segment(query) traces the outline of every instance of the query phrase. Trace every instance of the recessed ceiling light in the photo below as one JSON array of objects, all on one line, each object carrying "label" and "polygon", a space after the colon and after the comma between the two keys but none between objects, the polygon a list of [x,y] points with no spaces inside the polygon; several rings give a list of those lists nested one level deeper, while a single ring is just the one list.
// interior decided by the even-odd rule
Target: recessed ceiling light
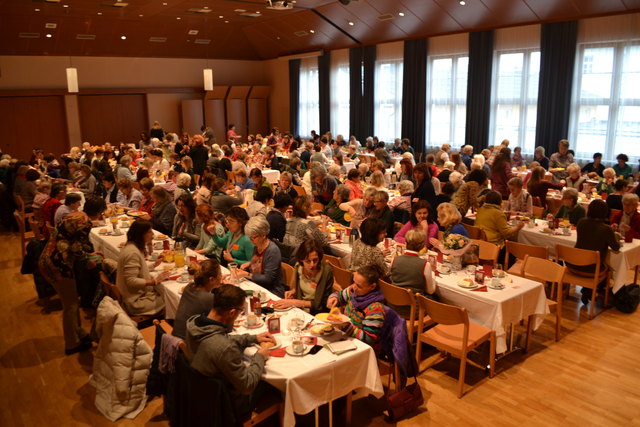
[{"label": "recessed ceiling light", "polygon": [[143,17],[144,15],[143,14],[139,14],[139,17]]},{"label": "recessed ceiling light", "polygon": [[123,34],[120,38],[123,40],[126,40],[127,37],[124,35]]},{"label": "recessed ceiling light", "polygon": [[316,32],[314,30],[310,30],[310,33],[314,34]]},{"label": "recessed ceiling light", "polygon": [[219,19],[223,19],[225,17],[221,15],[220,14]]},{"label": "recessed ceiling light", "polygon": [[47,39],[48,38],[51,38],[52,36],[52,34],[46,34]]},{"label": "recessed ceiling light", "polygon": [[259,11],[254,12],[257,14],[261,14],[261,12]]},{"label": "recessed ceiling light", "polygon": [[404,17],[406,15],[402,12],[400,12],[397,14],[401,17]]},{"label": "recessed ceiling light", "polygon": [[209,7],[207,6],[202,7],[205,9],[209,9]]},{"label": "recessed ceiling light", "polygon": [[165,2],[162,3],[163,6],[167,6],[169,4]]},{"label": "recessed ceiling light", "polygon": [[37,8],[33,10],[36,12],[39,12],[41,10]]},{"label": "recessed ceiling light", "polygon": [[466,4],[465,0],[460,0],[459,3],[459,4],[465,6],[463,5],[467,5]]},{"label": "recessed ceiling light", "polygon": [[96,14],[101,15],[102,15],[102,12],[99,12]]},{"label": "recessed ceiling light", "polygon": [[181,17],[176,17],[177,20],[181,20]]},{"label": "recessed ceiling light", "polygon": [[66,4],[63,5],[64,8],[68,8],[70,6]]},{"label": "recessed ceiling light", "polygon": [[280,40],[280,37],[278,36],[275,38],[278,40]]},{"label": "recessed ceiling light", "polygon": [[353,26],[355,25],[354,22],[350,21],[348,21],[348,25]]},{"label": "recessed ceiling light", "polygon": [[227,24],[230,22],[227,20],[225,20],[224,23]]}]

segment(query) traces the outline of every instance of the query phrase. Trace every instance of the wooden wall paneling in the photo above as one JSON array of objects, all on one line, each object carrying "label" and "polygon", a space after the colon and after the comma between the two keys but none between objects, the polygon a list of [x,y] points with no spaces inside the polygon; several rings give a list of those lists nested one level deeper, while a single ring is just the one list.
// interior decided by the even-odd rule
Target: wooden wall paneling
[{"label": "wooden wall paneling", "polygon": [[229,86],[214,86],[213,91],[206,92],[204,103],[204,123],[208,126],[212,128],[216,139],[216,143],[221,144],[226,141],[226,98],[229,90]]},{"label": "wooden wall paneling", "polygon": [[226,101],[227,113],[227,125],[234,124],[236,127],[236,133],[242,136],[243,140],[248,134],[247,117],[247,98],[251,88],[251,86],[232,86],[229,91]]},{"label": "wooden wall paneling", "polygon": [[181,100],[181,127],[183,132],[187,132],[191,135],[193,135],[201,133],[201,127],[204,122],[203,103],[202,99],[195,99],[191,100]]},{"label": "wooden wall paneling", "polygon": [[268,123],[268,99],[271,88],[268,86],[253,86],[249,95],[247,103],[248,123],[248,130],[249,134],[253,134],[260,133],[264,135],[269,134]]},{"label": "wooden wall paneling", "polygon": [[2,152],[24,160],[29,160],[33,148],[40,148],[46,152],[50,152],[57,156],[69,150],[66,122],[65,107],[63,96],[43,96],[39,97],[0,97],[0,114],[3,133]]},{"label": "wooden wall paneling", "polygon": [[137,143],[141,132],[148,131],[146,96],[142,94],[114,94],[112,95],[80,95],[78,99],[80,122],[82,134],[82,140],[98,145],[108,141],[113,144],[126,143]]}]

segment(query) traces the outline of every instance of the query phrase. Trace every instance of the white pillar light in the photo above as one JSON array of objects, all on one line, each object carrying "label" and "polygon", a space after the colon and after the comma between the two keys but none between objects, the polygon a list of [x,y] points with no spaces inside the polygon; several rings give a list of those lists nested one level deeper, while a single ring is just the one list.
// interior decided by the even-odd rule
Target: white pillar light
[{"label": "white pillar light", "polygon": [[66,68],[67,83],[68,87],[68,92],[73,93],[77,93],[78,91],[78,86],[77,69],[75,68]]},{"label": "white pillar light", "polygon": [[213,89],[213,78],[212,69],[208,68],[204,69],[203,70],[204,86],[204,90],[207,91],[212,91]]}]

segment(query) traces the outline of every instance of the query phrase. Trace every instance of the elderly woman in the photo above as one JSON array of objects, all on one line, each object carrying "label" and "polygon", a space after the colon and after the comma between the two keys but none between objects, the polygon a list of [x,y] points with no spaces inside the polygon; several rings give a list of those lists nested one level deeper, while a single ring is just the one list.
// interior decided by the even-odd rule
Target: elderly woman
[{"label": "elderly woman", "polygon": [[124,178],[125,178],[131,181],[135,181],[137,177],[131,173],[130,167],[132,159],[129,155],[125,155],[120,158],[119,165],[115,171],[116,179],[119,181]]},{"label": "elderly woman", "polygon": [[635,194],[630,193],[624,195],[622,198],[622,210],[613,215],[611,222],[613,230],[619,230],[621,234],[631,233],[634,239],[640,239],[640,213],[637,212],[639,197]]},{"label": "elderly woman", "polygon": [[268,207],[273,198],[273,194],[272,190],[266,187],[260,187],[257,191],[255,196],[253,200],[248,203],[246,209],[247,213],[250,218],[259,215],[266,216],[268,212],[269,208]]},{"label": "elderly woman", "polygon": [[250,172],[249,177],[252,181],[254,185],[254,197],[257,193],[257,190],[261,187],[267,187],[273,191],[271,184],[266,180],[262,174],[261,170],[257,168],[253,168]]},{"label": "elderly woman", "polygon": [[341,204],[340,209],[348,211],[352,218],[352,226],[357,226],[361,220],[368,216],[375,208],[373,201],[374,196],[377,194],[377,190],[371,187],[370,187],[365,190],[362,199],[354,199]]},{"label": "elderly woman", "polygon": [[582,189],[583,184],[587,178],[586,176],[582,176],[580,166],[575,163],[571,163],[566,169],[568,175],[566,179],[566,187],[575,189],[579,191]]},{"label": "elderly woman", "polygon": [[58,208],[55,213],[53,223],[54,225],[58,225],[63,218],[69,214],[73,212],[77,212],[79,210],[82,203],[82,198],[80,194],[75,193],[71,193],[66,195],[63,205]]},{"label": "elderly woman", "polygon": [[373,197],[374,210],[369,213],[368,218],[378,218],[385,222],[386,228],[386,232],[388,236],[392,236],[394,233],[394,216],[391,210],[388,205],[389,199],[389,195],[387,191],[381,190],[376,193]]},{"label": "elderly woman", "polygon": [[92,175],[92,171],[90,166],[83,164],[80,168],[80,173],[81,177],[76,184],[81,192],[86,195],[93,195],[96,189],[97,182],[96,178]]},{"label": "elderly woman", "polygon": [[372,346],[377,350],[379,349],[385,318],[384,302],[385,298],[378,286],[378,281],[382,278],[383,272],[374,264],[360,266],[354,274],[354,283],[347,288],[330,296],[327,302],[329,308],[345,306],[345,313],[351,321],[340,326],[343,332],[348,336],[356,338]]},{"label": "elderly woman", "polygon": [[451,153],[451,160],[454,164],[454,171],[456,171],[463,175],[463,176],[467,174],[468,170],[466,166],[462,161],[461,154],[458,152],[455,152]]},{"label": "elderly woman", "polygon": [[312,189],[312,193],[315,201],[326,205],[332,200],[334,191],[337,185],[336,180],[327,174],[323,167],[316,166],[311,169],[310,174]]},{"label": "elderly woman", "polygon": [[186,323],[189,318],[195,315],[204,314],[209,312],[213,304],[213,297],[212,290],[222,285],[222,277],[220,265],[218,259],[209,259],[200,263],[194,275],[194,281],[190,283],[184,288],[175,316],[174,325],[172,335],[184,339],[186,336]]},{"label": "elderly woman", "polygon": [[18,168],[14,184],[14,194],[21,197],[24,204],[25,212],[32,212],[32,204],[37,191],[36,181],[40,178],[40,174],[37,170],[24,165]]},{"label": "elderly woman", "polygon": [[224,213],[228,212],[230,208],[237,206],[243,203],[242,198],[233,196],[226,193],[224,190],[227,184],[225,180],[221,178],[215,178],[213,182],[212,189],[213,191],[211,196],[210,203],[214,211]]},{"label": "elderly woman", "polygon": [[[163,271],[154,278],[150,275],[149,266],[145,260],[145,249],[152,240],[154,235],[151,222],[139,219],[132,224],[127,233],[127,242],[120,252],[118,259],[116,284],[123,296],[123,307],[129,315],[154,315],[164,310],[164,300],[156,288],[157,284],[168,278],[171,273],[167,271]],[[150,266],[156,268],[162,261],[162,256]]]},{"label": "elderly woman", "polygon": [[479,195],[480,191],[487,185],[488,180],[487,176],[483,170],[477,169],[471,172],[468,177],[467,182],[461,185],[457,192],[455,192],[454,198],[452,203],[457,207],[461,215],[466,215],[469,209],[478,209]]},{"label": "elderly woman", "polygon": [[332,222],[339,223],[346,226],[350,226],[350,222],[345,220],[344,216],[346,212],[340,208],[341,204],[349,200],[350,192],[349,188],[343,184],[339,184],[334,191],[334,196],[332,200],[327,204],[322,213],[330,218]]},{"label": "elderly woman", "polygon": [[395,221],[401,222],[405,223],[410,213],[411,207],[411,196],[414,190],[413,182],[409,180],[404,180],[399,182],[398,189],[400,196],[397,196],[390,200],[388,204],[389,208],[393,211]]},{"label": "elderly woman", "polygon": [[398,174],[398,181],[408,180],[415,184],[415,181],[413,177],[413,162],[409,159],[404,158],[396,165],[396,171]]},{"label": "elderly woman", "polygon": [[291,173],[285,171],[280,174],[280,178],[278,182],[279,186],[279,192],[283,192],[288,195],[293,199],[299,195],[295,189],[292,184],[293,178]]},{"label": "elderly woman", "polygon": [[471,171],[475,170],[479,170],[478,169],[483,171],[487,177],[491,177],[491,168],[487,162],[486,164],[486,160],[484,155],[482,154],[477,154],[473,156],[473,159],[470,168]]},{"label": "elderly woman", "polygon": [[361,179],[361,172],[355,168],[350,170],[347,174],[347,178],[343,184],[348,187],[350,192],[349,200],[360,199],[363,197],[363,191],[364,191]]},{"label": "elderly woman", "polygon": [[449,183],[450,183],[454,186],[455,190],[459,189],[465,182],[464,181],[464,175],[457,171],[453,171],[449,176]]},{"label": "elderly woman", "polygon": [[574,162],[572,154],[568,152],[569,150],[569,140],[563,139],[558,142],[559,151],[551,155],[549,159],[549,170],[553,175],[554,182],[559,183],[568,177],[567,167]]},{"label": "elderly woman", "polygon": [[520,176],[509,179],[508,186],[510,193],[506,209],[508,211],[522,213],[529,216],[533,214],[532,196],[525,190],[523,190],[523,184]]},{"label": "elderly woman", "polygon": [[533,160],[539,163],[540,166],[546,170],[548,170],[549,166],[549,160],[550,159],[545,156],[545,148],[541,146],[539,146],[535,148]]},{"label": "elderly woman", "polygon": [[507,220],[501,207],[502,199],[501,195],[495,191],[489,191],[485,197],[485,203],[478,210],[475,226],[481,228],[485,233],[487,237],[487,241],[496,245],[502,249],[505,245],[505,240],[514,235],[524,226],[524,222],[519,222],[518,225],[512,227],[508,225]]},{"label": "elderly woman", "polygon": [[425,247],[431,247],[430,238],[436,238],[438,235],[438,224],[430,218],[434,217],[430,213],[430,205],[425,201],[420,200],[412,206],[410,219],[398,232],[394,237],[394,240],[399,243],[406,243],[406,234],[412,230],[422,230],[425,234],[427,239]]},{"label": "elderly woman", "polygon": [[245,232],[254,246],[254,251],[250,261],[242,264],[238,274],[241,277],[245,277],[270,291],[280,297],[284,297],[284,291],[283,278],[281,266],[281,253],[279,247],[267,237],[270,231],[269,224],[263,216],[258,216],[250,218],[245,227]]},{"label": "elderly woman", "polygon": [[[406,235],[406,252],[402,255],[394,258],[391,268],[391,278],[394,285],[411,290],[414,293],[418,293],[422,295],[426,295],[435,300],[436,282],[431,268],[430,263],[419,257],[419,253],[428,243],[428,239],[423,229],[412,229]],[[409,307],[390,306],[403,317],[408,318],[409,312]]]},{"label": "elderly woman", "polygon": [[244,209],[239,207],[233,207],[228,210],[225,218],[228,231],[225,234],[223,229],[221,233],[212,234],[211,239],[217,246],[223,249],[222,262],[224,266],[233,261],[239,265],[245,264],[250,261],[254,251],[254,246],[248,236],[244,234],[244,229],[249,219],[248,215]]},{"label": "elderly woman", "polygon": [[65,347],[65,354],[69,355],[92,348],[91,340],[88,335],[82,328],[80,322],[79,303],[77,290],[78,286],[74,273],[74,264],[79,263],[84,263],[83,267],[87,269],[93,269],[102,258],[101,254],[94,252],[89,236],[92,225],[91,220],[97,218],[90,218],[83,212],[75,212],[66,216],[56,227],[48,241],[39,259],[39,265],[44,277],[53,287],[60,297],[63,308],[62,318]]},{"label": "elderly woman", "polygon": [[122,179],[119,179],[118,184],[119,191],[117,197],[117,204],[123,207],[128,208],[134,210],[139,210],[142,198],[141,192],[134,188],[133,189],[132,181],[123,177]]},{"label": "elderly woman", "polygon": [[388,249],[381,250],[377,245],[385,239],[386,235],[386,224],[378,218],[367,218],[361,224],[360,229],[361,239],[355,241],[353,245],[351,257],[351,263],[349,269],[356,272],[361,266],[374,264],[377,265],[384,276],[388,276],[388,269],[385,261],[385,257],[388,253]]},{"label": "elderly woman", "polygon": [[174,192],[174,200],[176,200],[183,195],[188,195],[190,198],[190,190],[191,176],[184,172],[179,173],[175,179],[176,186],[177,186]]},{"label": "elderly woman", "polygon": [[298,307],[312,314],[327,311],[327,301],[332,292],[333,286],[333,277],[332,270],[329,264],[322,262],[323,254],[322,248],[317,245],[313,240],[307,240],[300,246],[296,252],[296,257],[297,261],[294,267],[294,287],[284,293],[285,299],[274,302],[275,309],[284,309],[290,307]]},{"label": "elderly woman", "polygon": [[52,186],[50,181],[43,180],[39,180],[37,183],[37,191],[32,204],[32,208],[34,215],[35,222],[39,225],[40,229],[45,223],[43,215],[43,208],[50,197]]},{"label": "elderly woman", "polygon": [[196,208],[195,202],[191,196],[182,194],[175,202],[177,212],[174,218],[172,233],[172,237],[174,240],[183,241],[188,248],[195,248],[200,241],[201,227],[201,223],[198,222],[195,214]]},{"label": "elderly woman", "polygon": [[606,168],[603,172],[603,177],[600,181],[596,186],[597,192],[601,194],[604,193],[610,194],[615,191],[614,184],[616,178],[616,174],[614,168]]},{"label": "elderly woman", "polygon": [[561,205],[554,218],[568,219],[572,225],[577,225],[578,221],[586,216],[586,211],[578,201],[578,191],[573,188],[567,188],[562,194]]},{"label": "elderly woman", "polygon": [[151,220],[154,229],[166,235],[171,235],[176,214],[176,208],[174,204],[171,200],[171,196],[163,187],[156,185],[150,191],[150,196],[153,201],[153,205],[151,209],[151,214],[144,215],[142,218],[146,220]]},{"label": "elderly woman", "polygon": [[515,147],[514,150],[511,160],[512,166],[515,167],[520,168],[520,167],[525,165],[524,157],[522,156],[521,151],[521,147]]},{"label": "elderly woman", "polygon": [[546,171],[543,167],[539,166],[532,170],[531,177],[527,184],[527,189],[529,193],[532,197],[538,197],[541,202],[543,207],[547,206],[546,197],[547,193],[550,188],[559,190],[564,187],[560,184],[554,184],[544,179]]},{"label": "elderly woman", "polygon": [[302,242],[308,239],[312,239],[321,247],[325,247],[327,243],[327,237],[325,233],[318,228],[315,222],[306,219],[311,212],[311,202],[308,197],[303,196],[295,199],[293,205],[293,217],[287,222],[286,231],[283,242],[287,245],[296,247],[302,244]]},{"label": "elderly woman", "polygon": [[148,214],[152,214],[152,209],[154,202],[150,192],[154,185],[153,181],[149,178],[143,178],[139,181],[140,187],[140,191],[142,195],[140,206],[140,211],[146,212]]}]

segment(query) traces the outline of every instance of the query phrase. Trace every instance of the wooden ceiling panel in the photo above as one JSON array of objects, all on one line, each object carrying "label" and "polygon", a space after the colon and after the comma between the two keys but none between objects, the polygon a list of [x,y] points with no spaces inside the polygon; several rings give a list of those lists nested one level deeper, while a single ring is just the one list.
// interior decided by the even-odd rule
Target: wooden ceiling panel
[{"label": "wooden ceiling panel", "polygon": [[[440,6],[443,9],[461,26],[466,29],[475,30],[494,25],[497,21],[493,13],[480,1],[475,1],[471,0],[467,1],[465,5],[461,5],[457,0],[435,0]],[[515,1],[519,0],[511,0]]]},{"label": "wooden ceiling panel", "polygon": [[543,0],[524,0],[532,11],[536,14],[540,21],[573,19],[579,15],[579,12],[571,1]]},{"label": "wooden ceiling panel", "polygon": [[622,0],[623,3],[627,9],[628,10],[630,11],[635,10],[640,10],[640,0]]},{"label": "wooden ceiling panel", "polygon": [[464,31],[464,28],[456,21],[441,7],[434,1],[410,0],[402,0],[400,3],[415,16],[423,22],[423,27],[416,30],[416,35],[420,36],[435,35],[447,33]]},{"label": "wooden ceiling panel", "polygon": [[505,4],[504,0],[481,0],[484,4],[491,12],[495,22],[512,22],[514,25],[519,23],[523,24],[537,21],[537,16],[523,0],[513,0]]},{"label": "wooden ceiling panel", "polygon": [[582,0],[578,1],[574,1],[575,7],[579,10],[581,14],[587,15],[591,15],[608,14],[613,13],[625,7],[625,6],[622,0]]}]

